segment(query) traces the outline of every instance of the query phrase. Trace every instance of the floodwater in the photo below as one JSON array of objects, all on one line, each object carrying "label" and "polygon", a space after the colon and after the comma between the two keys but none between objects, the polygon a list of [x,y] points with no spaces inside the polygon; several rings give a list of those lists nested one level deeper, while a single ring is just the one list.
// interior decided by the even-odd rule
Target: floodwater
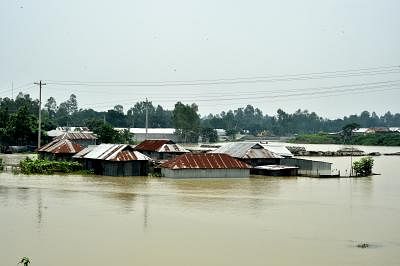
[{"label": "floodwater", "polygon": [[[308,265],[400,265],[400,156],[381,156],[375,158],[374,172],[382,174],[364,178],[320,179],[300,177],[261,177],[245,179],[191,179],[181,180],[132,177],[128,178],[87,176],[29,176],[0,173],[0,265],[15,265],[22,256],[29,256],[32,266],[109,265]],[[334,167],[345,169],[349,164],[349,158],[317,158],[313,159],[334,161]],[[400,147],[394,148],[374,147],[374,151],[399,151]],[[369,242],[370,248],[357,248],[356,244]]]}]

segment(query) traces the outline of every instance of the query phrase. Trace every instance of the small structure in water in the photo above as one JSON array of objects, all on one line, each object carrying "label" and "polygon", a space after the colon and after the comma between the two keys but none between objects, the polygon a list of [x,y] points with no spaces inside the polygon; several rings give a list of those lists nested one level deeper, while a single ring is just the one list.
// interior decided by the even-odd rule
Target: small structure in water
[{"label": "small structure in water", "polygon": [[238,178],[249,177],[250,171],[250,166],[245,163],[226,154],[209,153],[207,154],[184,154],[162,164],[161,165],[161,175],[165,177],[174,178]]},{"label": "small structure in water", "polygon": [[262,166],[257,166],[251,169],[250,172],[253,175],[277,176],[297,176],[299,167],[295,166],[279,165],[266,165]]},{"label": "small structure in water", "polygon": [[94,171],[95,174],[111,176],[147,176],[149,169],[149,163],[153,160],[142,153],[134,150],[130,145],[124,144],[101,144],[99,145],[93,145],[86,148],[72,157],[81,162],[85,169]]},{"label": "small structure in water", "polygon": [[299,167],[298,168],[298,175],[308,176],[315,177],[327,176],[327,177],[332,175],[332,163],[328,162],[318,161],[305,159],[295,158],[283,158],[281,159],[280,160],[280,165],[293,166]]},{"label": "small structure in water", "polygon": [[134,150],[138,151],[155,160],[166,160],[174,158],[185,153],[190,152],[181,146],[182,145],[177,144],[171,140],[167,139],[149,139],[145,140],[134,147]]},{"label": "small structure in water", "polygon": [[283,157],[270,151],[264,147],[260,143],[254,142],[233,142],[225,145],[208,153],[220,153],[227,154],[248,164],[254,166],[275,164],[279,164],[279,159]]},{"label": "small structure in water", "polygon": [[74,143],[67,139],[56,139],[51,142],[43,146],[38,150],[39,159],[58,160],[60,161],[65,160],[71,160],[73,155],[74,155],[84,149],[82,145]]}]

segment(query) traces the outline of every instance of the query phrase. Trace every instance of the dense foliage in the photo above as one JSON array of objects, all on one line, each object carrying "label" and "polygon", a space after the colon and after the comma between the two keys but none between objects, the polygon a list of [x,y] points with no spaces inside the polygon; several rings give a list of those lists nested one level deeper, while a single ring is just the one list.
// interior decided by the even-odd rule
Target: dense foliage
[{"label": "dense foliage", "polygon": [[353,169],[356,176],[368,176],[372,174],[372,170],[374,162],[374,159],[371,157],[364,157],[359,160],[354,162],[353,163]]},{"label": "dense foliage", "polygon": [[69,173],[78,172],[83,170],[82,165],[77,162],[61,161],[56,161],[42,160],[40,159],[34,160],[27,158],[20,162],[20,169],[23,174],[52,174],[56,172],[63,173]]},{"label": "dense foliage", "polygon": [[[78,109],[78,98],[73,93],[67,100],[58,104],[54,98],[50,97],[45,103],[42,110],[42,128],[46,131],[53,129],[58,126],[87,126],[93,130],[102,133],[101,140],[105,142],[113,142],[120,141],[129,143],[130,135],[120,136],[110,129],[114,127],[145,127],[146,106],[149,118],[149,127],[156,128],[175,127],[182,140],[189,142],[195,142],[200,135],[202,139],[212,142],[215,138],[216,132],[211,129],[221,128],[226,130],[228,136],[232,138],[238,133],[248,133],[259,136],[290,136],[294,134],[314,134],[320,132],[334,132],[341,131],[344,126],[351,124],[357,124],[362,127],[383,126],[400,126],[400,113],[392,114],[388,112],[382,116],[365,111],[360,114],[332,120],[326,119],[306,110],[299,110],[291,114],[279,109],[275,115],[265,115],[261,110],[250,105],[234,110],[229,110],[215,115],[211,114],[202,118],[198,115],[198,106],[194,104],[184,104],[180,102],[176,103],[174,110],[165,110],[159,105],[155,106],[152,102],[137,102],[125,112],[123,106],[118,104],[108,111],[96,111],[92,109]],[[0,99],[0,145],[35,145],[37,141],[38,100],[33,100],[29,94],[19,93],[15,99],[5,98]],[[380,139],[377,143],[396,143],[396,140]],[[374,141],[366,138],[364,142],[369,143]],[[105,126],[100,126],[100,121]]]}]

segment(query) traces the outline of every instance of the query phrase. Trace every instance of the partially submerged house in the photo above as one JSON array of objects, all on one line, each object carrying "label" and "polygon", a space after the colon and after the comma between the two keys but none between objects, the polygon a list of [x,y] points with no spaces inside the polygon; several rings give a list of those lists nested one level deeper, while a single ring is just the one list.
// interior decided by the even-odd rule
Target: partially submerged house
[{"label": "partially submerged house", "polygon": [[73,155],[74,155],[84,149],[82,145],[74,143],[67,139],[56,139],[51,142],[43,146],[39,149],[38,148],[39,159],[58,160],[71,160]]},{"label": "partially submerged house", "polygon": [[248,177],[250,173],[250,166],[245,163],[226,154],[210,153],[205,154],[184,154],[161,164],[161,172],[162,176],[172,178],[227,178]]},{"label": "partially submerged house", "polygon": [[210,152],[211,153],[220,153],[227,154],[248,164],[254,166],[266,165],[271,164],[279,164],[279,159],[283,157],[268,150],[259,143],[253,142],[233,142],[224,145],[217,149]]},{"label": "partially submerged house", "polygon": [[134,140],[139,142],[143,141],[147,139],[169,139],[173,141],[178,141],[178,135],[175,134],[175,128],[148,128],[146,134],[146,128],[114,128],[115,130],[120,131],[129,130],[129,132],[134,134],[133,139],[134,137]]},{"label": "partially submerged house", "polygon": [[54,138],[54,140],[70,140],[72,143],[79,144],[82,146],[86,147],[90,145],[95,145],[96,143],[97,138],[93,133],[85,132],[66,132]]},{"label": "partially submerged house", "polygon": [[148,176],[149,166],[152,159],[139,152],[134,150],[130,145],[124,144],[101,144],[99,145],[93,145],[86,148],[72,157],[81,162],[85,169],[94,171],[94,174],[112,176]]},{"label": "partially submerged house", "polygon": [[289,158],[293,157],[293,155],[290,150],[286,147],[282,145],[273,143],[260,143],[263,147],[273,153],[283,157],[285,158]]},{"label": "partially submerged house", "polygon": [[291,166],[299,167],[298,168],[298,174],[301,175],[315,177],[327,176],[331,176],[332,174],[332,163],[328,162],[318,161],[305,159],[295,158],[283,158],[281,159],[280,160],[280,165]]},{"label": "partially submerged house", "polygon": [[251,169],[251,174],[255,175],[276,176],[297,176],[299,167],[295,166],[279,165],[265,165],[261,166],[257,166]]},{"label": "partially submerged house", "polygon": [[181,146],[182,145],[177,144],[171,140],[167,139],[149,139],[145,140],[134,147],[134,150],[138,151],[146,155],[155,160],[166,160],[174,158],[185,153],[190,152]]}]

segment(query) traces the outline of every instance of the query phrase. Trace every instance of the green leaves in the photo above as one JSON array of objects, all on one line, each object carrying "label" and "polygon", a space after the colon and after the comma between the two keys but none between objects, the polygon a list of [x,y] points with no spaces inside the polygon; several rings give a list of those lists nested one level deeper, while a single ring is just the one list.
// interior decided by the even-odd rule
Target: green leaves
[{"label": "green leaves", "polygon": [[56,172],[63,173],[70,173],[77,172],[83,170],[83,168],[81,164],[77,162],[60,161],[38,160],[34,160],[27,158],[20,162],[20,166],[22,174],[52,174]]},{"label": "green leaves", "polygon": [[353,165],[353,169],[357,177],[358,176],[368,176],[372,174],[372,168],[374,163],[374,159],[371,157],[364,157],[359,160],[354,162]]}]

